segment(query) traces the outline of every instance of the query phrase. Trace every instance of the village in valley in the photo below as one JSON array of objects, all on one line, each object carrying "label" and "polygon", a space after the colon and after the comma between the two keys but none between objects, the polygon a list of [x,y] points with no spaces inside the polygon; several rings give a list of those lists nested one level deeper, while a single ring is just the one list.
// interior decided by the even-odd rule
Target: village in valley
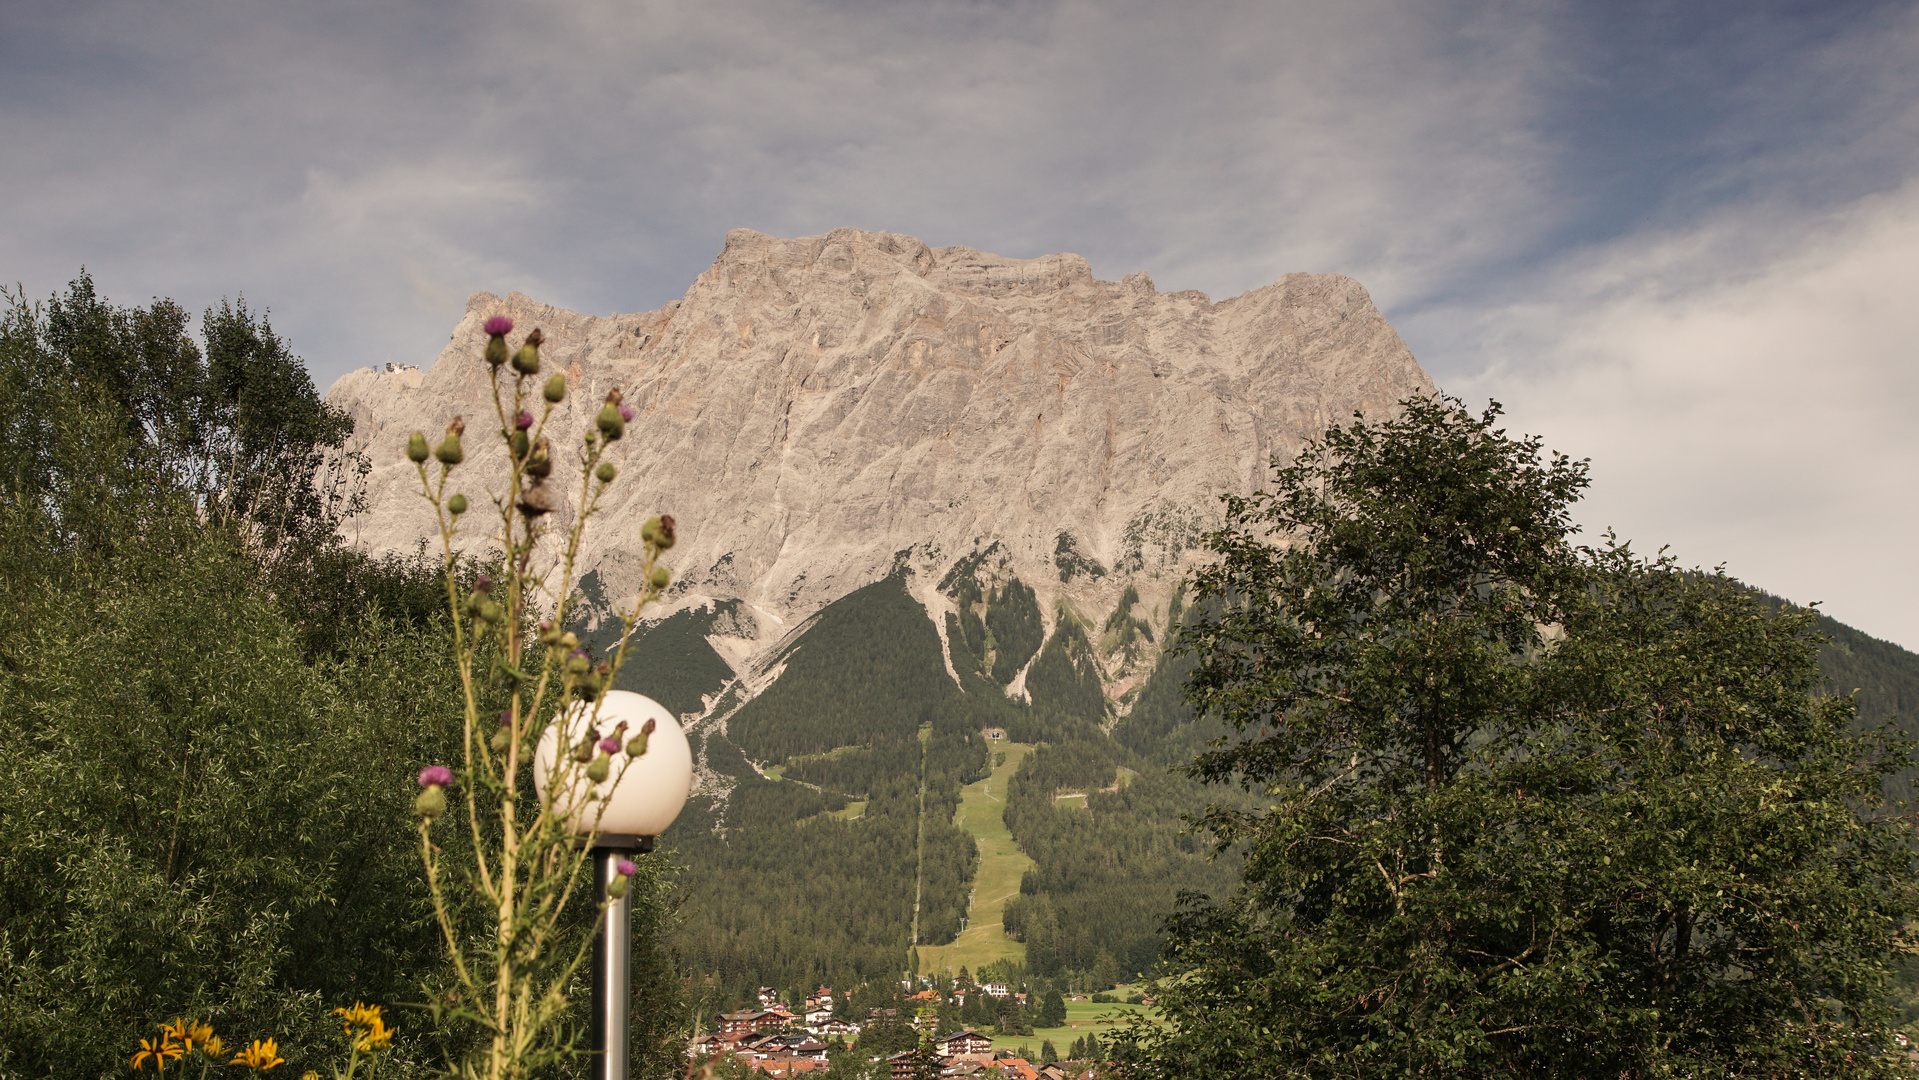
[{"label": "village in valley", "polygon": [[[1102,1054],[1101,1032],[1111,1033],[1114,1021],[1152,1002],[1137,993],[1123,1001],[1111,994],[1030,993],[1023,984],[972,981],[963,968],[956,979],[919,978],[901,982],[903,997],[892,1000],[892,1007],[854,1008],[851,997],[824,986],[799,1001],[787,1001],[771,986],[758,989],[757,1005],[718,1015],[715,1030],[689,1043],[689,1059],[733,1064],[774,1078],[828,1071],[834,1058],[888,1063],[893,1080],[938,1076],[998,1080],[1078,1080],[1093,1076]],[[1048,1037],[1036,1052],[1023,1043],[1016,1048],[995,1047],[996,1037],[967,1024],[963,1017],[991,1016],[1000,1043],[1057,1027],[1075,1034],[1062,1055]]]}]

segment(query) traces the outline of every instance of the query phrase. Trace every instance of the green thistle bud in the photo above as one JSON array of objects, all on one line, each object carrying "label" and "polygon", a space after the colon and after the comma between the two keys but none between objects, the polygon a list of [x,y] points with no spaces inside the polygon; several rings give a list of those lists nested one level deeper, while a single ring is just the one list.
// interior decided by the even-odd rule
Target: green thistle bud
[{"label": "green thistle bud", "polygon": [[508,358],[509,350],[503,335],[495,335],[490,338],[484,349],[484,358],[489,365],[497,370]]},{"label": "green thistle bud", "polygon": [[596,745],[600,737],[597,728],[590,727],[587,734],[574,749],[573,754],[574,760],[583,764],[593,761]]},{"label": "green thistle bud", "polygon": [[640,532],[640,537],[645,544],[654,544],[657,538],[660,521],[659,517],[652,517],[643,522]]},{"label": "green thistle bud", "polygon": [[461,436],[464,430],[463,418],[456,416],[447,429],[446,436],[433,451],[434,457],[448,467],[460,464],[464,457]]},{"label": "green thistle bud", "polygon": [[526,474],[542,480],[551,473],[552,467],[549,442],[543,435],[534,446],[525,466]]},{"label": "green thistle bud", "polygon": [[629,758],[637,758],[643,756],[646,752],[649,739],[649,733],[643,732],[626,743],[624,751]]},{"label": "green thistle bud", "polygon": [[407,458],[415,463],[423,463],[428,457],[430,453],[426,438],[422,432],[415,431],[408,438],[406,452]]},{"label": "green thistle bud", "polygon": [[539,328],[535,328],[528,336],[520,349],[513,354],[511,363],[514,369],[524,375],[535,375],[542,369],[538,349],[543,342],[543,334]]},{"label": "green thistle bud", "polygon": [[515,430],[509,438],[509,443],[512,455],[516,459],[525,459],[530,449],[531,443],[528,433],[524,430]]},{"label": "green thistle bud", "polygon": [[450,513],[456,516],[464,514],[467,510],[469,505],[467,498],[463,493],[457,493],[448,500],[448,509]]},{"label": "green thistle bud", "polygon": [[489,743],[490,748],[494,754],[504,754],[512,743],[512,735],[510,727],[502,726],[496,730]]},{"label": "green thistle bud", "polygon": [[649,580],[653,588],[661,590],[665,589],[670,581],[670,570],[664,566],[655,566],[651,572]]},{"label": "green thistle bud", "polygon": [[560,630],[550,621],[543,621],[539,626],[538,643],[544,646],[553,647],[559,644],[562,635]]},{"label": "green thistle bud", "polygon": [[630,878],[624,875],[616,875],[606,885],[606,893],[609,899],[617,900],[622,898],[627,894],[630,883]]},{"label": "green thistle bud", "polygon": [[611,404],[606,404],[596,417],[596,425],[603,436],[609,441],[620,439],[624,433],[625,422],[617,407]]},{"label": "green thistle bud", "polygon": [[546,401],[557,404],[564,400],[566,392],[566,381],[564,375],[556,374],[546,382],[543,391],[543,395]]},{"label": "green thistle bud", "polygon": [[603,782],[608,778],[610,767],[610,755],[600,754],[587,764],[585,771],[587,778],[595,784]]},{"label": "green thistle bud", "polygon": [[563,633],[559,640],[559,644],[561,648],[571,651],[579,648],[580,643],[576,634],[570,631]]},{"label": "green thistle bud", "polygon": [[617,470],[611,462],[601,462],[595,470],[595,477],[603,484],[610,484],[617,475]]},{"label": "green thistle bud", "polygon": [[505,613],[502,605],[491,599],[483,601],[480,605],[478,614],[479,618],[490,624],[498,625],[503,622]]},{"label": "green thistle bud", "polygon": [[416,798],[415,809],[418,815],[430,821],[446,811],[447,801],[443,788],[437,785],[431,785],[424,788]]}]

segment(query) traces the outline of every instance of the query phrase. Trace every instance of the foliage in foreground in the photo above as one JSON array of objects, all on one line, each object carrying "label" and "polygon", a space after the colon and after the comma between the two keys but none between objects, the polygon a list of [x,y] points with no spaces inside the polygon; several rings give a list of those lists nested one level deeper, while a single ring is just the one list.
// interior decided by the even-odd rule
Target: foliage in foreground
[{"label": "foliage in foreground", "polygon": [[1214,808],[1203,822],[1221,844],[1246,847],[1242,891],[1222,903],[1192,897],[1172,919],[1159,1003],[1171,1025],[1133,1031],[1130,1070],[1140,1076],[1461,1074],[1522,1076],[1855,1074],[1878,1068],[1890,1036],[1881,997],[1914,907],[1909,823],[1882,799],[1883,780],[1911,764],[1904,740],[1889,731],[1860,732],[1848,697],[1816,697],[1818,638],[1809,612],[1772,610],[1720,574],[1688,573],[1615,544],[1575,550],[1567,510],[1586,484],[1585,467],[1495,430],[1496,408],[1476,418],[1449,401],[1408,400],[1397,418],[1336,429],[1277,474],[1273,492],[1227,500],[1227,523],[1211,540],[1222,560],[1197,576],[1202,613],[1185,640],[1199,663],[1188,686],[1197,708],[1233,729],[1188,767],[1192,776],[1267,794],[1268,809]]},{"label": "foliage in foreground", "polygon": [[[0,918],[0,1075],[122,1076],[133,1052],[165,1017],[196,1016],[242,1047],[273,1037],[286,1072],[328,1068],[350,1050],[330,1010],[366,1001],[387,1003],[400,1033],[380,1075],[414,1075],[461,1043],[438,1044],[416,1003],[444,963],[414,847],[411,777],[421,761],[450,760],[458,751],[458,687],[435,610],[446,594],[435,563],[365,557],[332,540],[337,514],[351,507],[351,490],[284,483],[285,477],[330,476],[316,465],[345,438],[284,341],[241,306],[209,311],[204,352],[170,301],[130,310],[105,304],[84,277],[56,303],[37,308],[13,298],[0,330],[0,611]],[[676,1017],[677,983],[653,944],[669,913],[662,881],[649,876],[633,889],[637,1015],[657,1022],[643,1031],[658,1065],[659,1022]],[[567,933],[586,934],[591,918],[576,912]]]}]

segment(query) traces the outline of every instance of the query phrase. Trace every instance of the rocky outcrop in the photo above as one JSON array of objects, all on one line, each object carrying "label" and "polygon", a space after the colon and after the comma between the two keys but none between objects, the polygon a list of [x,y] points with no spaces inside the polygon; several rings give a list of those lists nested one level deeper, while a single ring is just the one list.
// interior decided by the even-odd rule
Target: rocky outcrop
[{"label": "rocky outcrop", "polygon": [[[1147,612],[1163,604],[1222,493],[1250,491],[1308,439],[1357,410],[1374,413],[1433,385],[1359,284],[1341,275],[1294,275],[1218,303],[1197,292],[1160,293],[1144,273],[1104,282],[1075,254],[1011,260],[962,247],[934,249],[911,237],[849,229],[791,240],[738,229],[681,300],[644,314],[590,317],[518,295],[477,294],[431,369],[361,370],[339,379],[327,396],[354,416],[357,436],[373,458],[369,509],[349,529],[372,549],[407,549],[434,530],[402,452],[408,431],[436,432],[456,413],[473,427],[462,486],[474,498],[497,479],[478,433],[494,426],[481,322],[504,313],[518,324],[510,342],[539,326],[548,364],[568,372],[575,390],[557,413],[555,446],[575,446],[609,387],[618,386],[638,414],[616,451],[623,471],[585,557],[612,594],[631,590],[639,523],[656,511],[676,514],[681,541],[672,553],[679,601],[738,596],[754,613],[753,642],[769,643],[823,605],[905,563],[916,570],[913,589],[941,623],[939,578],[959,560],[994,545],[988,569],[1034,586],[1049,623],[1062,605],[1097,627],[1132,582]],[[751,641],[728,654],[749,657]]]}]

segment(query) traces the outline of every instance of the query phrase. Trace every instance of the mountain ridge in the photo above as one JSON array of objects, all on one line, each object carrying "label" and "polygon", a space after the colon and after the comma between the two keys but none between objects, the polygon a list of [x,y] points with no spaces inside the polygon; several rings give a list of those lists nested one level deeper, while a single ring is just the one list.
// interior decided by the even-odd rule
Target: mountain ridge
[{"label": "mountain ridge", "polygon": [[[913,237],[846,228],[793,240],[737,229],[683,298],[651,312],[601,317],[570,312],[521,295],[476,294],[430,369],[357,370],[336,381],[327,398],[347,410],[375,465],[354,538],[374,550],[407,550],[434,529],[399,449],[409,430],[435,431],[456,413],[483,431],[492,415],[481,323],[495,313],[515,319],[514,343],[538,325],[548,368],[566,371],[574,390],[549,423],[556,447],[574,446],[607,389],[618,384],[637,414],[620,449],[627,460],[582,559],[612,604],[636,591],[637,525],[651,512],[674,512],[680,524],[671,609],[739,600],[738,637],[722,641],[725,662],[741,675],[812,613],[903,566],[943,645],[959,606],[937,586],[965,558],[991,562],[991,583],[1017,578],[1034,594],[1043,638],[1052,636],[1063,610],[1097,627],[1128,588],[1161,613],[1222,493],[1246,493],[1263,482],[1268,465],[1355,411],[1378,412],[1434,386],[1359,284],[1340,275],[1294,275],[1218,303],[1196,292],[1159,293],[1144,272],[1102,282],[1076,254],[1013,260],[959,246],[934,249]],[[1151,658],[1136,651],[1102,675],[1116,699],[1137,684]],[[473,497],[502,479],[489,455],[476,452],[457,480]],[[1024,668],[1005,683],[1023,695]]]}]

